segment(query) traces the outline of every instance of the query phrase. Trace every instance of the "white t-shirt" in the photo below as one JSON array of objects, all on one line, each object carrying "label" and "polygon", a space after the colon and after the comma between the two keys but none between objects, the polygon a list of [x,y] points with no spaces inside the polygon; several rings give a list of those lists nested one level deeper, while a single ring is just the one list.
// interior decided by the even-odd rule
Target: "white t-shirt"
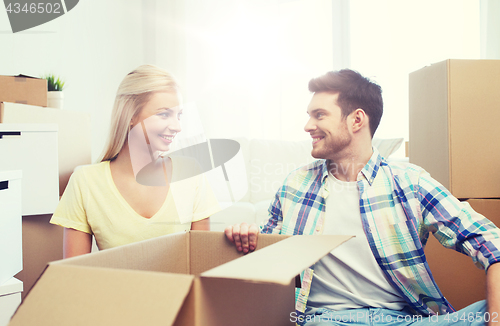
[{"label": "white t-shirt", "polygon": [[[187,179],[171,183],[165,201],[159,210],[150,218],[146,218],[138,214],[121,195],[112,178],[109,161],[82,167],[74,172],[50,222],[54,224],[88,233],[94,234],[99,249],[105,249],[177,232],[190,230],[192,222],[206,218],[220,210],[219,204],[204,175],[200,174]],[[172,161],[173,174],[180,174],[182,169],[190,169],[195,168],[193,161],[182,157],[174,157]]]},{"label": "white t-shirt", "polygon": [[326,212],[323,234],[356,235],[352,239],[341,245],[315,264],[314,269],[314,275],[307,305],[309,309],[320,308],[327,308],[333,310],[342,310],[366,307],[383,308],[397,310],[402,310],[407,303],[387,280],[372,253],[363,229],[359,205],[359,195],[356,182],[344,182],[336,179],[332,174],[328,174],[326,189],[329,193],[326,202]]}]

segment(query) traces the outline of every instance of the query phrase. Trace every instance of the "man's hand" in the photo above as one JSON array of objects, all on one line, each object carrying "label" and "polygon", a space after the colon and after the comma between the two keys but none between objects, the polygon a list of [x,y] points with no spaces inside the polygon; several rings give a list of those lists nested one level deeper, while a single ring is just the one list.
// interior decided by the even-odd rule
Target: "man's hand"
[{"label": "man's hand", "polygon": [[255,224],[248,225],[246,222],[241,224],[236,224],[225,228],[225,232],[226,236],[230,241],[234,243],[238,251],[246,253],[250,252],[255,250],[257,243],[257,239],[259,231],[257,225]]}]

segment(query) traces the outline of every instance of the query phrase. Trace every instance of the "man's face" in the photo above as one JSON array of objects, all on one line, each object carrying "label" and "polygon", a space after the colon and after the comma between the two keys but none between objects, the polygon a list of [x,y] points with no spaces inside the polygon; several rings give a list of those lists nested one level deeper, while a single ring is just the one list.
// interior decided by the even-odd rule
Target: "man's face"
[{"label": "man's face", "polygon": [[308,121],[304,128],[306,132],[310,134],[313,139],[313,148],[311,154],[314,158],[324,159],[337,160],[345,154],[351,142],[352,137],[348,130],[346,118],[342,118],[341,109],[337,104],[338,94],[320,92],[313,95],[307,110],[309,117]]}]

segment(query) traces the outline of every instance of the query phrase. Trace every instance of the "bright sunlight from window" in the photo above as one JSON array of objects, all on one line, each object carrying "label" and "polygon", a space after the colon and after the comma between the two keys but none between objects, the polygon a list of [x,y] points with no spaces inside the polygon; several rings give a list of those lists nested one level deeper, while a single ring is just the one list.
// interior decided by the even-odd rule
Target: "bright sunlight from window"
[{"label": "bright sunlight from window", "polygon": [[[378,82],[383,87],[384,103],[384,116],[375,137],[386,138],[404,137],[408,141],[408,74],[425,66],[448,59],[480,59],[480,22],[479,1],[471,0],[404,0],[350,0],[351,68],[357,70]],[[404,155],[404,151],[399,150],[398,156]]]}]

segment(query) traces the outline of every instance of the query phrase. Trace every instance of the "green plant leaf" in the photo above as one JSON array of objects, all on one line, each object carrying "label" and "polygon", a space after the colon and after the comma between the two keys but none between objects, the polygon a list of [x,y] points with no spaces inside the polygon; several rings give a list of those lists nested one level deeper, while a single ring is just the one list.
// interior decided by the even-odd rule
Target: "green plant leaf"
[{"label": "green plant leaf", "polygon": [[52,74],[50,74],[42,77],[42,78],[47,80],[47,85],[48,91],[62,91],[64,88],[65,83],[66,82],[62,81],[58,76],[56,80],[56,76]]}]

